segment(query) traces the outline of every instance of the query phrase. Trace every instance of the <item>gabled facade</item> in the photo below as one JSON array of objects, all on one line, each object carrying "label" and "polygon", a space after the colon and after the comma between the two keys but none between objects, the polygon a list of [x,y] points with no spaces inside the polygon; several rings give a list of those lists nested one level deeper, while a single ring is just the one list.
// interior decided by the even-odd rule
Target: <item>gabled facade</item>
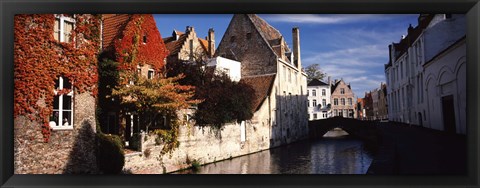
[{"label": "gabled facade", "polygon": [[14,53],[14,81],[15,86],[14,93],[14,174],[25,174],[98,173],[96,161],[96,148],[95,135],[96,131],[95,110],[95,97],[97,90],[97,57],[99,50],[99,20],[97,15],[81,14],[70,15],[62,14],[27,14],[15,16]]},{"label": "gabled facade", "polygon": [[466,29],[465,15],[453,14],[421,14],[418,19],[418,26],[408,28],[408,34],[398,43],[394,43],[389,46],[390,52],[390,61],[385,67],[385,72],[387,79],[387,95],[389,120],[422,126],[430,128],[463,134],[466,133],[466,123],[464,113],[466,98],[465,90],[466,86],[464,59],[466,52],[462,45],[465,37]]},{"label": "gabled facade", "polygon": [[254,76],[268,75],[275,74],[275,80],[271,89],[276,98],[272,99],[270,104],[262,103],[262,105],[270,105],[268,114],[263,118],[270,127],[269,139],[264,141],[269,143],[268,146],[276,146],[292,142],[306,137],[308,132],[307,122],[308,120],[306,102],[306,75],[302,70],[300,54],[300,47],[299,28],[292,28],[293,42],[293,50],[290,49],[280,32],[271,26],[257,15],[249,14],[235,14],[232,19],[215,53],[218,56],[241,62],[241,74],[242,78]]},{"label": "gabled facade", "polygon": [[348,118],[355,118],[356,116],[355,101],[355,95],[352,90],[350,84],[347,85],[343,80],[343,79],[339,80],[335,80],[335,81],[331,86],[331,99],[332,103],[331,107],[333,115],[334,116],[338,116]]},{"label": "gabled facade", "polygon": [[307,88],[307,94],[308,98],[307,103],[309,118],[309,120],[325,119],[332,116],[331,109],[331,93],[330,88],[331,88],[330,80],[326,83],[317,79],[314,79],[308,83]]},{"label": "gabled facade", "polygon": [[178,64],[185,63],[206,63],[208,59],[212,58],[215,51],[215,40],[214,31],[211,27],[208,32],[208,36],[203,39],[198,37],[193,26],[187,26],[185,32],[181,32],[174,29],[170,37],[162,38],[168,50],[169,50],[169,54],[167,57],[167,65],[168,75],[171,76],[177,75],[181,69]]},{"label": "gabled facade", "polygon": [[[107,58],[119,63],[118,69],[125,71],[151,79],[155,77],[161,77],[165,76],[165,70],[166,58],[168,51],[156,26],[153,15],[149,14],[106,14],[102,16],[102,46],[103,52],[101,58]],[[102,119],[104,125],[109,125],[101,128],[105,133],[120,134],[128,144],[133,135],[145,129],[139,122],[139,116],[134,112],[121,111],[118,107],[119,104],[114,99],[108,104],[101,106],[106,113]],[[136,84],[127,78],[124,80],[119,80],[118,84],[131,85]]]}]

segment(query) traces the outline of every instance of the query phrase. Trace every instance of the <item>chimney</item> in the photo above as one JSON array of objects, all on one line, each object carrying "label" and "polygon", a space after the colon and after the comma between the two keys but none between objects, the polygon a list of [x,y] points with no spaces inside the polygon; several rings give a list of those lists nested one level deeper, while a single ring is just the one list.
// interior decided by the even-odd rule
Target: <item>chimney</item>
[{"label": "chimney", "polygon": [[211,59],[214,56],[215,52],[215,40],[213,27],[212,29],[211,27],[208,31],[207,42],[208,40],[208,55]]},{"label": "chimney", "polygon": [[328,85],[331,86],[331,76],[328,76]]},{"label": "chimney", "polygon": [[294,27],[293,29],[292,27],[292,31],[293,47],[293,56],[294,56],[293,60],[294,66],[296,66],[300,71],[302,67],[301,65],[301,61],[300,46],[299,29],[298,27]]},{"label": "chimney", "polygon": [[185,33],[188,33],[194,31],[194,28],[191,26],[186,26],[186,30]]},{"label": "chimney", "polygon": [[407,29],[409,36],[410,34],[413,30],[413,28],[411,24],[409,24],[408,31]]}]

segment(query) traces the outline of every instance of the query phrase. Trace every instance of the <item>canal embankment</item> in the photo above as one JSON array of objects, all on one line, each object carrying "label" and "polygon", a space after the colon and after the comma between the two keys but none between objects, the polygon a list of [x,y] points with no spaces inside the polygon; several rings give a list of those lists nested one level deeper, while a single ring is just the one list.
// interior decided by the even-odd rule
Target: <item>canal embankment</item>
[{"label": "canal embankment", "polygon": [[367,174],[388,175],[467,175],[467,143],[465,135],[450,134],[440,131],[422,127],[393,122],[386,122],[384,123],[378,123],[378,128],[381,132],[381,141],[377,152]]}]

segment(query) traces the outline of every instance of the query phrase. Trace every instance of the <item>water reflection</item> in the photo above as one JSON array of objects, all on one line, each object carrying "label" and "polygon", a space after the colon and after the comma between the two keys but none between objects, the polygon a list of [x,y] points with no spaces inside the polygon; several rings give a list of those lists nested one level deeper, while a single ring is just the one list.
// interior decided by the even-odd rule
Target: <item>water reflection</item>
[{"label": "water reflection", "polygon": [[198,171],[186,170],[175,173],[182,174],[190,173],[207,174],[365,174],[372,160],[371,155],[365,150],[361,141],[347,137],[326,138],[313,141],[304,141],[252,154],[215,163],[210,164],[200,167]]}]

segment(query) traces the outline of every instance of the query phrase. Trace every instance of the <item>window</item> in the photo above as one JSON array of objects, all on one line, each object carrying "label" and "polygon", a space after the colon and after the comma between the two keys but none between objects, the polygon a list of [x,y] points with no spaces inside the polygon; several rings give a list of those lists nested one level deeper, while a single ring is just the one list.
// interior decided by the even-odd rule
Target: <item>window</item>
[{"label": "window", "polygon": [[140,77],[141,73],[141,69],[138,65],[137,67],[137,73]]},{"label": "window", "polygon": [[348,105],[352,105],[353,103],[352,98],[348,98]]},{"label": "window", "polygon": [[339,112],[338,116],[344,117],[343,116],[343,110],[339,110]]},{"label": "window", "polygon": [[307,96],[309,96],[309,90],[307,90]]},{"label": "window", "polygon": [[247,39],[251,39],[252,34],[251,33],[247,33],[246,36]]},{"label": "window", "polygon": [[235,40],[235,36],[231,36],[230,38],[230,42],[234,42]]},{"label": "window", "polygon": [[146,44],[147,42],[147,37],[145,33],[143,36],[143,43]]},{"label": "window", "polygon": [[[73,95],[72,84],[70,83],[68,78],[59,77],[59,78],[56,82],[54,92],[55,95],[54,98],[53,114],[50,118],[50,124],[51,128],[55,130],[66,129],[73,129]],[[71,90],[66,94],[59,94],[60,90],[61,91],[65,89]]]},{"label": "window", "polygon": [[310,104],[308,99],[307,102],[307,107],[310,107]]},{"label": "window", "polygon": [[324,89],[322,89],[322,96],[326,96],[326,90]]},{"label": "window", "polygon": [[230,69],[226,68],[223,68],[222,71],[222,73],[226,75],[226,76],[230,76]]},{"label": "window", "polygon": [[327,113],[325,112],[323,112],[323,118],[327,118]]},{"label": "window", "polygon": [[334,110],[334,116],[338,116],[338,111],[336,110]]},{"label": "window", "polygon": [[75,21],[74,18],[70,17],[67,17],[63,15],[56,15],[55,23],[54,28],[54,39],[60,42],[71,42],[73,41],[72,36],[72,32],[74,29],[74,25]]},{"label": "window", "polygon": [[153,69],[149,69],[148,72],[148,76],[147,74],[148,79],[153,79],[154,77],[154,70]]},{"label": "window", "polygon": [[316,96],[316,89],[313,89],[312,92],[312,96]]},{"label": "window", "polygon": [[345,105],[345,98],[341,98],[341,105]]},{"label": "window", "polygon": [[344,88],[341,88],[340,90],[340,94],[345,94],[345,92]]},{"label": "window", "polygon": [[313,100],[313,102],[312,106],[315,107],[317,106],[317,101],[315,100]]},{"label": "window", "polygon": [[317,119],[317,114],[315,114],[317,113],[313,114],[314,119]]},{"label": "window", "polygon": [[334,105],[338,105],[338,99],[336,97],[334,100]]},{"label": "window", "polygon": [[325,107],[326,107],[326,99],[322,99],[322,106]]}]

